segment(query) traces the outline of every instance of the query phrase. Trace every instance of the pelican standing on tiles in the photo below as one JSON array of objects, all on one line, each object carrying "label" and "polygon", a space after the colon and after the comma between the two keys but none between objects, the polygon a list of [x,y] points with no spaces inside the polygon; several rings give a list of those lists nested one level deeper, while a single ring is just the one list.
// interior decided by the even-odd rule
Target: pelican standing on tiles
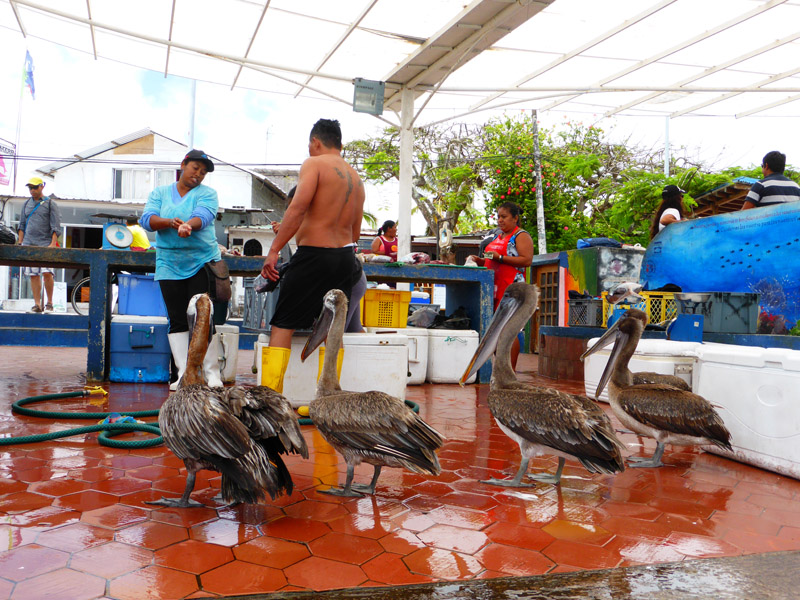
[{"label": "pelican standing on tiles", "polygon": [[205,293],[192,297],[187,311],[191,334],[186,370],[176,391],[162,405],[159,416],[159,423],[165,443],[176,456],[184,461],[187,471],[186,487],[181,499],[168,498],[146,503],[174,507],[204,506],[189,497],[195,486],[196,472],[204,468],[222,473],[221,496],[227,502],[257,503],[268,493],[273,499],[281,493],[291,494],[293,487],[292,479],[280,455],[294,452],[308,458],[307,447],[290,404],[282,395],[262,386],[247,388],[236,386],[225,388],[209,388],[204,380],[202,365],[211,335],[211,319],[213,310],[210,298]]},{"label": "pelican standing on tiles", "polygon": [[[357,392],[342,391],[336,367],[338,355],[341,349],[348,304],[346,294],[335,288],[325,295],[322,309],[301,355],[303,361],[327,338],[325,355],[315,397],[309,404],[309,415],[325,440],[344,457],[347,465],[346,481],[343,488],[331,488],[322,492],[341,496],[362,497],[362,492],[373,494],[383,466],[406,468],[417,473],[438,475],[441,470],[436,453],[443,443],[443,437],[397,398],[379,391]],[[374,473],[370,484],[366,486],[352,483],[355,467],[362,462],[373,464]]]},{"label": "pelican standing on tiles", "polygon": [[542,454],[558,455],[558,467],[555,474],[537,474],[529,477],[540,482],[559,484],[566,458],[575,458],[591,473],[615,473],[625,470],[621,454],[622,445],[616,437],[608,416],[594,402],[582,396],[568,394],[554,389],[538,387],[518,381],[511,366],[510,355],[513,340],[537,308],[539,294],[537,286],[523,283],[513,283],[508,287],[478,348],[460,381],[462,385],[495,353],[488,402],[490,410],[501,430],[519,444],[522,457],[518,472],[512,480],[489,479],[486,483],[509,487],[529,487],[533,484],[523,484],[522,479],[527,471],[530,459]]},{"label": "pelican standing on tiles", "polygon": [[652,458],[632,457],[628,458],[631,467],[660,467],[665,444],[682,445],[704,445],[713,444],[731,451],[730,434],[722,420],[709,402],[700,396],[688,391],[661,384],[634,384],[628,365],[648,320],[646,313],[636,309],[630,309],[610,328],[593,347],[585,352],[582,358],[605,346],[609,340],[615,339],[614,346],[596,391],[597,397],[608,383],[611,409],[623,425],[638,434],[654,438],[658,443]]}]

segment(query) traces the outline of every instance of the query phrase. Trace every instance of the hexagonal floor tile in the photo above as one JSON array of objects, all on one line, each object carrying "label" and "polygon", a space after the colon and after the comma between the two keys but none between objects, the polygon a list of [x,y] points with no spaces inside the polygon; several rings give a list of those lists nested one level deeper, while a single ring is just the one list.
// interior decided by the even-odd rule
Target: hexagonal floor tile
[{"label": "hexagonal floor tile", "polygon": [[162,549],[155,552],[155,564],[174,569],[197,574],[202,574],[234,560],[233,552],[227,547],[199,542],[194,540],[186,540]]},{"label": "hexagonal floor tile", "polygon": [[85,512],[82,514],[81,521],[88,524],[113,529],[119,529],[127,527],[135,523],[145,521],[148,516],[148,512],[142,509],[132,507],[123,505],[116,504],[114,505]]},{"label": "hexagonal floor tile", "polygon": [[117,578],[109,582],[109,596],[119,600],[162,600],[168,598],[183,598],[198,591],[197,579],[195,575],[158,566],[150,566]]},{"label": "hexagonal floor tile", "polygon": [[105,579],[70,569],[63,568],[23,581],[17,584],[14,591],[14,597],[30,599],[69,598],[75,600],[89,600],[97,598],[104,593],[106,584]]},{"label": "hexagonal floor tile", "polygon": [[117,542],[110,542],[73,554],[69,567],[76,570],[99,576],[107,579],[111,579],[149,565],[153,562],[153,552],[142,548]]},{"label": "hexagonal floor tile", "polygon": [[17,582],[65,567],[69,558],[69,554],[55,549],[43,547],[37,544],[30,544],[9,550],[0,554],[0,577]]},{"label": "hexagonal floor tile", "polygon": [[340,588],[355,587],[367,581],[368,577],[360,567],[345,563],[312,556],[283,570],[290,584],[317,591]]},{"label": "hexagonal floor tile", "polygon": [[113,537],[113,531],[83,523],[76,523],[42,532],[36,540],[41,545],[69,552],[78,552],[111,541]]},{"label": "hexagonal floor tile", "polygon": [[286,585],[287,581],[284,573],[280,570],[242,561],[234,561],[201,575],[203,590],[227,596],[231,595],[267,593],[277,591]]},{"label": "hexagonal floor tile", "polygon": [[310,552],[304,544],[277,539],[273,537],[261,536],[238,546],[233,549],[234,554],[239,561],[245,561],[279,569],[283,569],[310,556]]},{"label": "hexagonal floor tile", "polygon": [[168,525],[163,523],[149,521],[123,529],[118,530],[114,536],[117,541],[152,550],[157,550],[182,541],[188,539],[189,535],[186,528]]}]

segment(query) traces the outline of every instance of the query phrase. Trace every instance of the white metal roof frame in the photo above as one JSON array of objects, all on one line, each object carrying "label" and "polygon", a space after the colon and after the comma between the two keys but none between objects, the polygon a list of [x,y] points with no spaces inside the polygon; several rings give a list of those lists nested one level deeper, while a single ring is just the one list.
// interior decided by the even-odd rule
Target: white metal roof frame
[{"label": "white metal roof frame", "polygon": [[[170,0],[0,0],[0,27],[102,57],[169,74],[236,87],[351,103],[355,77],[386,81],[384,121],[401,127],[401,215],[410,212],[411,128],[502,108],[576,111],[607,115],[650,115],[671,118],[712,115],[743,116],[766,113],[778,116],[800,116],[800,0],[599,0],[473,0],[465,6],[462,0]],[[401,240],[411,238],[401,230]]]}]

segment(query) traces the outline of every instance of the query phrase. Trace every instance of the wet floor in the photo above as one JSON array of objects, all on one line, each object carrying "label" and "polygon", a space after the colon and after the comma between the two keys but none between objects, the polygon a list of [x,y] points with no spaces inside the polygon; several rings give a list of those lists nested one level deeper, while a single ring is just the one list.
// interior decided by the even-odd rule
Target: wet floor
[{"label": "wet floor", "polygon": [[[43,443],[1,447],[0,452],[0,598],[151,599],[192,598],[369,588],[370,597],[439,598],[632,598],[727,597],[760,578],[733,566],[755,562],[783,560],[788,574],[796,572],[796,555],[779,552],[800,550],[800,482],[698,450],[667,447],[663,469],[630,469],[616,476],[588,474],[579,464],[568,460],[562,486],[539,485],[527,490],[498,489],[479,482],[482,478],[514,476],[520,451],[495,425],[484,401],[489,386],[426,385],[408,388],[407,397],[420,405],[422,416],[448,438],[440,454],[443,473],[436,478],[385,468],[374,497],[352,500],[318,493],[343,478],[344,464],[311,426],[302,427],[312,456],[287,461],[297,489],[292,495],[259,505],[228,508],[214,502],[220,479],[214,472],[201,472],[194,496],[207,508],[167,509],[143,504],[147,500],[181,494],[186,479],[182,464],[164,447],[122,451],[98,446],[95,433]],[[0,403],[0,418],[5,436],[29,435],[80,425],[12,415],[11,403],[20,397],[80,389],[86,349],[3,347],[0,382],[6,392]],[[165,384],[107,384],[109,398],[42,403],[51,410],[125,411],[158,408],[168,393]],[[655,444],[628,434],[620,436],[631,454],[651,453]],[[746,598],[788,598],[768,587],[783,580],[767,571],[763,592],[742,594]],[[244,351],[239,354],[239,384],[256,383],[249,369],[252,353]],[[535,379],[535,356],[521,356],[521,379]],[[710,596],[679,596],[680,589],[692,590],[720,580]],[[555,470],[556,459],[546,457],[531,461],[531,471]],[[567,596],[572,582],[597,585],[596,592]],[[358,468],[356,480],[369,481],[371,466]],[[659,596],[644,590],[659,587],[677,595]],[[742,562],[705,561],[733,556]],[[338,597],[361,597],[340,591]],[[563,389],[582,391],[574,384]]]}]

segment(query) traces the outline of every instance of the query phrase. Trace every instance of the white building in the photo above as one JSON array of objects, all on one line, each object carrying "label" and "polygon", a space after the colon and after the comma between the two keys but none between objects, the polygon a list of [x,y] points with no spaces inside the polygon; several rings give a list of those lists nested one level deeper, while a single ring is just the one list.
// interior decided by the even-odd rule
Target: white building
[{"label": "white building", "polygon": [[[64,247],[83,248],[102,248],[102,231],[109,218],[94,216],[99,214],[120,216],[140,215],[150,192],[155,187],[178,180],[181,161],[189,149],[186,145],[148,129],[144,129],[75,154],[72,158],[47,164],[30,174],[41,176],[46,182],[45,194],[54,195],[62,214],[62,231],[60,242]],[[217,240],[229,248],[228,227],[267,226],[271,220],[280,220],[286,207],[286,192],[293,184],[291,174],[282,173],[279,186],[266,175],[228,163],[207,152],[216,166],[203,182],[218,192],[220,209],[216,224]],[[0,302],[18,298],[30,298],[27,280],[19,277],[19,268],[0,267]],[[5,208],[3,215],[4,222],[15,229],[26,197],[2,197]],[[70,285],[85,275],[81,271],[60,270],[55,278]],[[257,235],[258,243],[252,242],[249,247],[263,246],[264,238]],[[236,245],[246,246],[250,240],[237,237]]]}]

